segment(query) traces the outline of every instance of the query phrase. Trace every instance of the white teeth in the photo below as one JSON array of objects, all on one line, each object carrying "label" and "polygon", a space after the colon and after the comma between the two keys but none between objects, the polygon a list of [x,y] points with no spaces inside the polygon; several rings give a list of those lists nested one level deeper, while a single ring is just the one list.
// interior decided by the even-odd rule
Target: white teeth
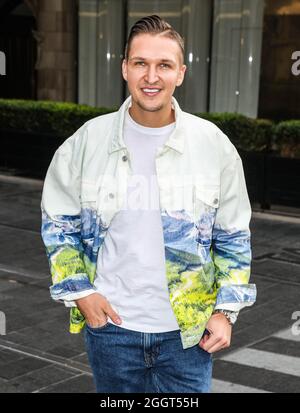
[{"label": "white teeth", "polygon": [[152,93],[159,92],[159,89],[143,89],[143,91],[147,93],[151,93],[152,91]]}]

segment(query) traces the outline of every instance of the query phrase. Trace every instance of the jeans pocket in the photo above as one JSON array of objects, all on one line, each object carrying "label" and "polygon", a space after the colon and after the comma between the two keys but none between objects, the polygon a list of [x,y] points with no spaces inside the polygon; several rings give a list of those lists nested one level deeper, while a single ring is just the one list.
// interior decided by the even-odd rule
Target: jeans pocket
[{"label": "jeans pocket", "polygon": [[87,329],[88,329],[95,332],[102,330],[108,327],[111,324],[108,322],[107,321],[104,325],[100,326],[93,327],[91,326],[86,322],[86,325]]}]

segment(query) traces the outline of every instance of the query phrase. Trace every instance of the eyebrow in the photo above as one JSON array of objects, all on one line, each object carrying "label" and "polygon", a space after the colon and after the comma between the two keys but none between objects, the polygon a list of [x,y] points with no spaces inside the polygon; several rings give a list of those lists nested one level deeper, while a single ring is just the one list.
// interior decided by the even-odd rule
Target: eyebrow
[{"label": "eyebrow", "polygon": [[[175,61],[168,59],[160,59],[160,62],[164,62],[167,63],[167,62],[172,64],[176,64]],[[141,60],[145,61],[146,59],[142,57],[133,57],[128,60]]]}]

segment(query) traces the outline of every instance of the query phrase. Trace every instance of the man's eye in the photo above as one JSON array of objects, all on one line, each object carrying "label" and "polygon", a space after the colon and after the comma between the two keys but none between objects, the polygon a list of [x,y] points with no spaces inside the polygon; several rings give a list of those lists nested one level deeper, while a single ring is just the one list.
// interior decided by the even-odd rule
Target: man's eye
[{"label": "man's eye", "polygon": [[162,63],[164,64],[161,64],[161,66],[168,67],[169,69],[170,65],[166,64]]},{"label": "man's eye", "polygon": [[135,65],[145,64],[144,63],[144,62],[136,62]]}]

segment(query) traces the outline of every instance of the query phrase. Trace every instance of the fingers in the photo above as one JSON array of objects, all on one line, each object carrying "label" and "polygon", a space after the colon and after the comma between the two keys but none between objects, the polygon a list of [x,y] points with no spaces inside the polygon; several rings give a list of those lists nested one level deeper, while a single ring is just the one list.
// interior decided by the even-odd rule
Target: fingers
[{"label": "fingers", "polygon": [[121,320],[119,316],[116,312],[111,306],[109,302],[105,297],[98,293],[95,293],[88,296],[77,301],[77,305],[84,316],[89,325],[94,325],[105,324],[107,321],[107,316],[109,316],[112,321],[117,324],[121,324]]},{"label": "fingers", "polygon": [[205,343],[206,343],[209,338],[209,334],[205,334],[201,339],[199,343],[199,344],[201,348],[204,344]]},{"label": "fingers", "polygon": [[103,315],[100,319],[98,315],[98,317],[88,318],[86,316],[86,323],[90,326],[94,328],[96,328],[104,326],[107,322],[107,318],[104,312]]},{"label": "fingers", "polygon": [[119,324],[121,324],[121,319],[118,314],[114,311],[109,302],[107,301],[105,309],[106,313],[114,323]]},{"label": "fingers", "polygon": [[[230,346],[230,342],[229,341],[226,337],[222,336],[218,336],[214,334],[210,334],[209,336],[205,336],[200,340],[199,345],[202,349],[210,353],[212,353],[228,347]],[[205,337],[209,338],[205,340]]]}]

